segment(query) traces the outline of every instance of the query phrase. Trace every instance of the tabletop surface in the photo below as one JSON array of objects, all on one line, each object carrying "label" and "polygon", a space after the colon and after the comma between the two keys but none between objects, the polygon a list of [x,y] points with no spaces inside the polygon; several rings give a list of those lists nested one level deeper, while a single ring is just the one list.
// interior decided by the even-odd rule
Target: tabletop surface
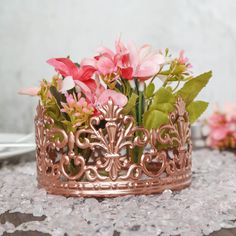
[{"label": "tabletop surface", "polygon": [[191,235],[231,236],[236,235],[236,157],[233,153],[213,151],[205,149],[193,152],[193,175],[191,187],[178,193],[167,190],[162,194],[146,196],[128,196],[109,199],[81,198],[67,198],[60,196],[49,195],[42,189],[37,188],[35,163],[32,156],[34,153],[13,159],[7,164],[1,163],[0,176],[0,235],[7,235],[113,235],[117,236],[122,235],[172,235]]}]

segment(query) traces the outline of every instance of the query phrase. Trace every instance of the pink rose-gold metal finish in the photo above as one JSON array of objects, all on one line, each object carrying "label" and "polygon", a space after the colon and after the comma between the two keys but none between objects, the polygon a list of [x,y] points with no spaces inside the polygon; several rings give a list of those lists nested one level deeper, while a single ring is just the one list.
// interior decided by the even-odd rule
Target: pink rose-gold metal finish
[{"label": "pink rose-gold metal finish", "polygon": [[[134,117],[122,114],[122,109],[113,104],[112,100],[100,108],[100,116],[90,118],[88,127],[80,129],[74,133],[66,133],[63,129],[55,128],[53,120],[45,115],[45,109],[39,104],[37,108],[37,114],[35,118],[36,136],[36,142],[37,146],[36,153],[38,181],[38,186],[46,189],[49,193],[70,196],[97,197],[111,197],[132,194],[144,194],[159,193],[167,189],[176,190],[180,190],[190,185],[191,181],[191,159],[192,147],[190,137],[190,125],[188,119],[188,115],[185,109],[185,105],[182,99],[178,98],[173,112],[169,114],[169,123],[158,128],[150,131],[142,127],[136,127]],[[139,147],[143,152],[138,163],[134,163],[132,157],[134,147]]]}]

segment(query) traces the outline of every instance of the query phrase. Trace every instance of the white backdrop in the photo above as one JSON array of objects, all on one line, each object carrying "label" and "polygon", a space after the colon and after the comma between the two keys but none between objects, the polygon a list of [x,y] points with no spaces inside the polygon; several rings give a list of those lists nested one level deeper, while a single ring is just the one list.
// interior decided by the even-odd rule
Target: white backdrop
[{"label": "white backdrop", "polygon": [[193,71],[199,73],[212,69],[214,77],[210,84],[199,97],[211,102],[211,107],[215,103],[222,104],[226,101],[236,102],[236,62],[235,58],[236,50],[236,0],[230,0],[162,0],[45,0],[0,0],[0,7],[0,106],[1,110],[0,117],[0,131],[19,132],[29,132],[33,126],[32,118],[37,100],[17,95],[17,90],[22,87],[36,86],[42,78],[50,78],[54,70],[44,62],[49,58],[56,57],[71,56],[73,60],[79,60],[86,56],[92,56],[99,45],[106,45],[112,47],[117,36],[121,35],[123,40],[131,40],[139,44],[149,43],[158,48],[169,47],[175,54],[183,48],[194,66]]}]

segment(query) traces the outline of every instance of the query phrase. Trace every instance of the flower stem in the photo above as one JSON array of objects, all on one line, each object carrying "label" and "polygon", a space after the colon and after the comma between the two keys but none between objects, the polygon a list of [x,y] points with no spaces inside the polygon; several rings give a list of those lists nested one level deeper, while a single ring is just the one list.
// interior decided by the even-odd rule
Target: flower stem
[{"label": "flower stem", "polygon": [[144,106],[143,101],[144,101],[143,98],[143,92],[139,91],[139,95],[138,106],[138,125],[141,126],[142,126],[142,119],[144,108],[143,110]]},{"label": "flower stem", "polygon": [[[137,126],[143,126],[142,117],[143,117],[144,109],[144,99],[143,84],[140,84],[144,82],[140,82],[136,81],[136,87],[138,96],[138,100],[136,104],[136,118]],[[134,162],[137,163],[138,163],[143,151],[143,149],[139,147],[135,147],[134,150]],[[142,134],[140,132],[136,132],[136,136],[141,136]]]}]

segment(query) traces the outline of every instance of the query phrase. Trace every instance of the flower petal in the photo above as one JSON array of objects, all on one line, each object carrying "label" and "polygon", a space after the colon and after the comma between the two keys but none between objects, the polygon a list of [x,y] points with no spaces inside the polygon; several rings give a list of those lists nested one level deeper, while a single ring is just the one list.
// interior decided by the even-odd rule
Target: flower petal
[{"label": "flower petal", "polygon": [[40,88],[36,87],[32,87],[30,88],[26,88],[20,89],[18,93],[22,95],[37,96],[40,90]]},{"label": "flower petal", "polygon": [[99,97],[97,103],[97,105],[105,105],[108,101],[110,97],[113,100],[114,104],[119,106],[120,107],[124,107],[126,105],[127,101],[128,101],[126,96],[113,90],[107,89],[108,90],[104,90],[102,94]]},{"label": "flower petal", "polygon": [[97,69],[92,66],[88,65],[83,65],[85,66],[80,67],[78,73],[74,79],[75,80],[85,81],[91,79],[91,78],[95,72],[96,70]]},{"label": "flower petal", "polygon": [[129,50],[130,65],[134,68],[136,68],[137,67],[139,63],[138,50],[134,43],[131,42],[127,44],[128,52]]},{"label": "flower petal", "polygon": [[224,109],[226,116],[227,121],[232,121],[236,122],[236,108],[235,104],[231,103],[225,103],[224,105]]},{"label": "flower petal", "polygon": [[95,80],[93,79],[89,79],[85,81],[84,80],[84,84],[89,87],[89,88],[91,91],[95,91],[97,86]]},{"label": "flower petal", "polygon": [[210,136],[214,139],[218,141],[221,140],[225,139],[228,133],[228,130],[226,128],[222,127],[223,128],[219,128],[211,130],[211,132]]},{"label": "flower petal", "polygon": [[160,67],[158,64],[154,64],[149,62],[147,62],[143,64],[134,72],[134,77],[142,78],[143,77],[149,78],[153,76],[159,71]]},{"label": "flower petal", "polygon": [[96,66],[97,60],[93,58],[85,58],[81,61],[80,65],[81,67],[86,66],[91,66],[95,68],[96,68]]},{"label": "flower petal", "polygon": [[124,44],[121,40],[122,39],[118,38],[115,43],[116,53],[121,54],[129,52],[127,50],[127,49]]},{"label": "flower petal", "polygon": [[114,58],[115,54],[113,51],[105,47],[100,47],[99,49],[98,47],[98,52],[100,56],[104,56],[107,57],[112,60]]},{"label": "flower petal", "polygon": [[105,75],[113,73],[115,71],[116,67],[112,60],[108,57],[103,56],[99,57],[99,58],[97,62],[97,67],[99,72],[103,75]]},{"label": "flower petal", "polygon": [[72,77],[73,76],[69,76],[65,78],[64,79],[62,82],[62,87],[61,92],[66,92],[66,91],[71,89],[75,87],[75,83]]},{"label": "flower petal", "polygon": [[94,100],[93,99],[92,93],[90,89],[86,84],[79,80],[74,80],[75,84],[78,85],[83,93],[84,95],[85,93],[86,97],[90,102]]},{"label": "flower petal", "polygon": [[68,58],[52,58],[48,60],[47,59],[47,63],[54,67],[57,72],[61,74],[61,75],[65,77],[68,76],[72,76],[73,78],[77,76],[78,72],[78,67]]},{"label": "flower petal", "polygon": [[120,69],[122,78],[124,78],[128,80],[131,80],[133,75],[133,68],[129,67],[125,68],[122,68]]}]

